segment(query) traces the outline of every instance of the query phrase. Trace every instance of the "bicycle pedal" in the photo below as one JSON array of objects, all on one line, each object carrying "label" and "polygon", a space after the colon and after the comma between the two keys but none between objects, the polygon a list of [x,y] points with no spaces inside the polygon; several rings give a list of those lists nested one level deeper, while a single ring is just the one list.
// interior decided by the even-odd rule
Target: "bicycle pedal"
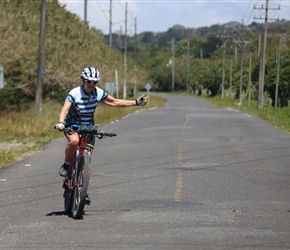
[{"label": "bicycle pedal", "polygon": [[88,195],[86,198],[85,205],[90,205],[91,201],[90,197]]}]

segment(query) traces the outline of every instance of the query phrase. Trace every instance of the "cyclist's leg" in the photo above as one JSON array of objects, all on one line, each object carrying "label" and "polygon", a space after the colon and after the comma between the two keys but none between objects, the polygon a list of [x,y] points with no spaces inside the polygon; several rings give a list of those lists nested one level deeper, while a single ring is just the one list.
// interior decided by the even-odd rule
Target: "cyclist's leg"
[{"label": "cyclist's leg", "polygon": [[65,149],[65,158],[64,162],[61,166],[59,171],[59,175],[63,177],[64,177],[67,175],[68,167],[70,162],[73,158],[77,147],[79,142],[79,137],[77,132],[74,133],[70,135],[66,133],[65,134],[66,137],[68,141],[67,145]]},{"label": "cyclist's leg", "polygon": [[87,138],[87,147],[88,145],[91,149],[90,158],[90,167],[89,172],[91,177],[92,171],[92,166],[91,155],[92,155],[95,143],[95,136],[92,134],[90,134]]},{"label": "cyclist's leg", "polygon": [[69,163],[74,156],[76,150],[79,143],[79,136],[77,132],[75,132],[71,134],[70,135],[66,133],[65,135],[68,141],[65,151],[65,161]]}]

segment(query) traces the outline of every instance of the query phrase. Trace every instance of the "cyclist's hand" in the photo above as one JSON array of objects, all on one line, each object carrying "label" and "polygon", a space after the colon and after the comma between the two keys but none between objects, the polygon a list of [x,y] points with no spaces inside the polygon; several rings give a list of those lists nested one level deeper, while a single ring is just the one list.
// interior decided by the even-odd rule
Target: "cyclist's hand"
[{"label": "cyclist's hand", "polygon": [[148,97],[144,97],[144,95],[141,96],[136,99],[136,105],[138,106],[142,106],[146,105],[147,102],[149,97],[147,96]]},{"label": "cyclist's hand", "polygon": [[55,128],[61,131],[63,130],[65,126],[64,125],[62,122],[60,122],[56,124]]},{"label": "cyclist's hand", "polygon": [[102,134],[103,136],[105,134],[104,131],[103,131],[100,129],[98,129],[98,133]]}]

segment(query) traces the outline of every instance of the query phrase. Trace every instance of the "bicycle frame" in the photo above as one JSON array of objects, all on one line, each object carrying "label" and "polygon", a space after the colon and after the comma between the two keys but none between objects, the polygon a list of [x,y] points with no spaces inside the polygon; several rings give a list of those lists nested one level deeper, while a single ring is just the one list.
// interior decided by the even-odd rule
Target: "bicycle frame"
[{"label": "bicycle frame", "polygon": [[[74,157],[70,162],[68,169],[68,173],[70,173],[73,167],[78,163],[78,159],[80,158],[81,154],[85,153],[89,153],[89,157],[90,156],[91,150],[91,148],[87,146],[87,137],[83,135],[80,134],[79,137],[80,139],[79,144],[76,150]],[[65,177],[64,180],[64,185],[66,185],[69,189],[74,190],[74,188],[74,172],[73,175],[68,175],[68,177],[70,178]],[[73,178],[71,178],[69,177],[73,177]]]},{"label": "bicycle frame", "polygon": [[63,129],[68,133],[73,132],[78,132],[79,136],[79,144],[75,153],[74,157],[71,161],[69,165],[68,171],[68,175],[64,178],[63,183],[63,188],[65,188],[64,195],[64,213],[68,214],[72,212],[72,217],[77,219],[82,217],[83,211],[85,205],[87,192],[89,184],[90,174],[90,168],[91,156],[92,148],[87,145],[87,136],[92,134],[101,139],[105,137],[112,137],[117,135],[115,134],[101,132],[96,126],[81,126],[77,129],[71,127]]},{"label": "bicycle frame", "polygon": [[[90,168],[89,163],[91,148],[87,146],[87,135],[79,134],[79,144],[76,150],[74,157],[69,165],[67,177],[64,178],[64,182],[63,187],[65,188],[64,199],[65,197],[64,204],[64,210],[66,214],[73,212],[73,218],[80,218],[82,214],[84,206],[84,197],[86,196],[89,180],[89,175],[90,170],[88,169],[86,171],[86,183],[85,187],[83,191],[84,193],[82,198],[82,202],[80,204],[80,190],[82,190],[82,181],[79,185],[80,178],[84,179],[84,175],[85,170],[84,168]],[[79,166],[80,160],[86,158],[86,166]]]}]

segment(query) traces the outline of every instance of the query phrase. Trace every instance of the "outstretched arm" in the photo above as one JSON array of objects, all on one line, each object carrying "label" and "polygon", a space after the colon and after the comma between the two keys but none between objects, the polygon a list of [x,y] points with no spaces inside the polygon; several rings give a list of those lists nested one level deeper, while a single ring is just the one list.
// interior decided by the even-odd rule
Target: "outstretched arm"
[{"label": "outstretched arm", "polygon": [[144,95],[143,95],[139,97],[135,100],[129,100],[121,99],[113,98],[115,97],[109,95],[106,99],[101,102],[109,106],[114,107],[124,107],[137,106],[141,106],[146,105],[147,102],[149,98],[149,96],[144,97]]}]

